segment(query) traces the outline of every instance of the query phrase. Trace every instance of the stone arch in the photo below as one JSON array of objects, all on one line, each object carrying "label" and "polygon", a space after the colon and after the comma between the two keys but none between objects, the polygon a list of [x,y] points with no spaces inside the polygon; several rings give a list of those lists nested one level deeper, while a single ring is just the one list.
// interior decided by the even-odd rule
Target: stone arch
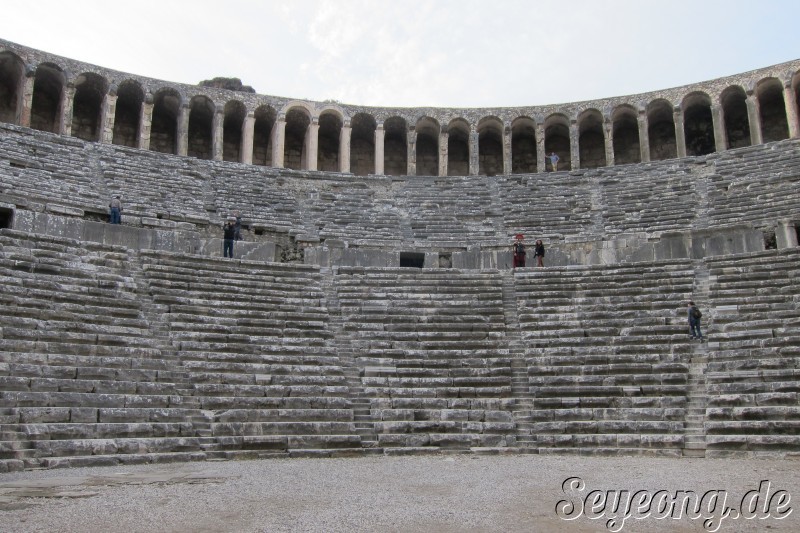
[{"label": "stone arch", "polygon": [[187,155],[189,156],[207,160],[213,159],[214,150],[213,145],[214,114],[216,111],[216,107],[213,101],[208,97],[204,95],[196,95],[190,100],[189,111],[188,136],[188,148]]},{"label": "stone arch", "polygon": [[711,108],[711,98],[703,92],[694,92],[689,94],[684,98],[681,106],[683,111],[684,123],[684,130],[687,156],[699,156],[712,153],[716,150],[713,119]]},{"label": "stone arch", "polygon": [[548,155],[554,152],[559,156],[560,160],[558,165],[560,170],[571,170],[570,121],[564,114],[555,114],[548,117],[544,122],[545,152]]},{"label": "stone arch", "polygon": [[62,97],[66,83],[66,76],[60,67],[51,63],[42,63],[37,67],[34,79],[33,96],[31,106],[31,127],[38,130],[55,133],[59,133],[62,110]]},{"label": "stone arch", "polygon": [[786,139],[789,137],[788,123],[786,116],[786,111],[784,99],[783,86],[781,82],[776,78],[767,78],[758,82],[756,89],[756,95],[758,100],[762,137],[764,143]]},{"label": "stone arch", "polygon": [[596,109],[587,109],[580,114],[578,118],[578,133],[580,168],[595,168],[606,166],[605,141],[603,129],[604,120],[601,112]]},{"label": "stone arch", "polygon": [[[796,109],[800,109],[800,71],[794,73],[791,77],[791,82],[792,92],[795,102]],[[797,123],[796,125],[799,130],[800,128],[800,112],[798,112]]]},{"label": "stone arch", "polygon": [[512,144],[511,149],[512,156],[511,159],[511,174],[525,174],[537,172],[537,155],[536,122],[531,118],[526,116],[517,118],[512,122],[511,129]]},{"label": "stone arch", "polygon": [[22,93],[21,89],[25,75],[25,66],[22,60],[16,54],[6,51],[0,52],[0,122],[19,124],[22,108]]},{"label": "stone arch", "polygon": [[341,135],[343,123],[343,119],[341,114],[334,110],[326,110],[321,113],[319,117],[318,145],[317,162],[317,169],[321,171],[332,172],[337,172],[341,171],[340,160]]},{"label": "stone arch", "polygon": [[447,152],[448,162],[447,166],[448,172],[448,176],[465,176],[469,175],[469,153],[470,125],[464,118],[455,118],[449,123],[447,128],[448,134],[448,148]]},{"label": "stone arch", "polygon": [[275,109],[268,105],[262,105],[257,108],[254,113],[253,150],[252,161],[254,165],[267,166],[274,166],[272,154],[272,136],[276,121],[277,113]]},{"label": "stone arch", "polygon": [[182,101],[181,97],[175,89],[165,88],[156,92],[153,100],[154,104],[151,123],[150,149],[157,152],[171,154],[178,154],[177,138],[178,126]]},{"label": "stone arch", "polygon": [[747,97],[744,89],[740,86],[730,86],[723,91],[720,96],[720,102],[724,119],[726,139],[726,148],[730,149],[748,146],[752,144],[750,133],[750,127],[746,99]]},{"label": "stone arch", "polygon": [[439,124],[435,119],[426,116],[419,119],[416,124],[415,128],[416,134],[416,159],[417,163],[416,167],[418,176],[437,176],[439,168],[439,136],[441,129]]},{"label": "stone arch", "polygon": [[117,89],[117,99],[113,129],[112,144],[133,147],[138,147],[142,109],[145,97],[144,89],[139,82],[132,80],[124,80]]},{"label": "stone arch", "polygon": [[612,140],[615,165],[637,163],[641,162],[641,152],[638,122],[638,112],[633,106],[627,105],[621,105],[613,110],[611,117],[612,123]]},{"label": "stone arch", "polygon": [[385,175],[394,176],[403,176],[407,175],[408,169],[408,127],[405,119],[398,116],[394,116],[385,120],[384,125],[384,171]]},{"label": "stone arch", "polygon": [[103,108],[103,101],[108,92],[109,85],[107,80],[98,74],[89,72],[79,75],[75,81],[75,92],[73,100],[72,136],[88,141],[96,141],[100,140],[101,113]]},{"label": "stone arch", "polygon": [[231,100],[226,103],[224,108],[223,129],[223,161],[239,162],[243,162],[242,146],[243,132],[247,111],[245,104],[237,100]]},{"label": "stone arch", "polygon": [[496,116],[483,117],[479,122],[477,127],[478,137],[479,174],[489,176],[495,176],[504,172],[503,159],[503,131],[504,129],[502,121]]},{"label": "stone arch", "polygon": [[372,115],[365,113],[356,113],[351,120],[351,133],[350,154],[351,172],[355,175],[363,176],[371,174],[375,174],[375,132],[377,128],[377,123],[375,119]]},{"label": "stone arch", "polygon": [[672,104],[663,99],[658,99],[651,102],[647,107],[648,135],[651,160],[655,161],[669,159],[677,157],[677,148],[673,110]]},{"label": "stone arch", "polygon": [[286,113],[285,139],[284,146],[284,166],[289,169],[300,170],[307,169],[306,159],[307,149],[306,137],[311,120],[311,114],[307,108],[303,106],[297,106],[289,109]]}]

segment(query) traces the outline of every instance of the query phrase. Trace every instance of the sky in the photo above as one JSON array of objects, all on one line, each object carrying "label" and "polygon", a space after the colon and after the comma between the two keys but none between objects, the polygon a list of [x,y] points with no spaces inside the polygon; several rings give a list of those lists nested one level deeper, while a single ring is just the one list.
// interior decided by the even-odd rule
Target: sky
[{"label": "sky", "polygon": [[182,1],[5,0],[0,11],[0,38],[40,50],[108,68],[167,81],[192,84],[215,77],[237,77],[261,94],[318,101],[333,100],[348,104],[391,107],[510,107],[555,104],[648,92],[723,77],[800,58],[800,0],[661,0],[425,0],[252,0]]}]

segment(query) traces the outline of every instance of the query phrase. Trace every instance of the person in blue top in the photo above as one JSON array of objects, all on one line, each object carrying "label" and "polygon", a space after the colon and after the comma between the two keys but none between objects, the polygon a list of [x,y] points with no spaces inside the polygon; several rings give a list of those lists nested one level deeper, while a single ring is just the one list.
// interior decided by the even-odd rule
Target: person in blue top
[{"label": "person in blue top", "polygon": [[558,155],[554,152],[550,152],[552,153],[547,157],[550,161],[552,169],[552,171],[557,171],[558,169],[558,163],[560,159]]}]

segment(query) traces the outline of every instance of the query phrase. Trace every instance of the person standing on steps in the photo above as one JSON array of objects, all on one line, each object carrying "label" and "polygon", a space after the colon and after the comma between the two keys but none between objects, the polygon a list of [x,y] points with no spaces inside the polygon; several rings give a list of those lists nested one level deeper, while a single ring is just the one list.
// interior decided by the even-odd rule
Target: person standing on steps
[{"label": "person standing on steps", "polygon": [[515,241],[512,245],[513,261],[513,268],[521,267],[525,267],[525,259],[526,253],[524,243],[524,234],[517,234],[515,237]]},{"label": "person standing on steps", "polygon": [[223,226],[223,256],[226,257],[233,258],[233,249],[236,232],[235,224],[236,218],[234,217],[228,217],[227,223]]},{"label": "person standing on steps", "polygon": [[700,325],[702,314],[693,301],[688,301],[688,319],[690,331],[690,337],[693,339],[703,340]]},{"label": "person standing on steps", "polygon": [[543,244],[542,240],[536,240],[534,250],[534,257],[537,262],[536,267],[544,267],[543,260],[545,253],[545,248]]},{"label": "person standing on steps", "polygon": [[121,224],[121,218],[122,206],[120,196],[116,195],[111,201],[109,205],[110,212],[109,213],[109,223],[114,224]]},{"label": "person standing on steps", "polygon": [[558,163],[560,159],[558,155],[554,152],[550,152],[552,153],[547,157],[550,161],[552,169],[554,172],[558,170]]}]

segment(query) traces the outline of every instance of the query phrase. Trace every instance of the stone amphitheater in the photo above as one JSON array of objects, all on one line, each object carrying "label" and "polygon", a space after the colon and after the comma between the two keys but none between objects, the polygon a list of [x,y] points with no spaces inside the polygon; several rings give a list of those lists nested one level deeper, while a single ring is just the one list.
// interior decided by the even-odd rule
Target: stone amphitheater
[{"label": "stone amphitheater", "polygon": [[[800,60],[716,80],[651,93],[553,106],[481,109],[389,109],[307,101],[162,81],[102,68],[0,40],[0,472],[68,466],[100,466],[222,459],[444,454],[527,454],[781,459],[800,456],[800,254],[797,241],[800,224]],[[547,267],[511,269],[510,242],[517,232],[545,241]],[[235,260],[222,259],[221,225],[234,212],[242,213],[244,241],[236,243]],[[686,301],[693,299],[704,312],[705,343],[688,337]],[[107,224],[108,200],[118,194],[125,204],[121,225]],[[553,172],[545,156],[558,153],[563,166]]]}]

